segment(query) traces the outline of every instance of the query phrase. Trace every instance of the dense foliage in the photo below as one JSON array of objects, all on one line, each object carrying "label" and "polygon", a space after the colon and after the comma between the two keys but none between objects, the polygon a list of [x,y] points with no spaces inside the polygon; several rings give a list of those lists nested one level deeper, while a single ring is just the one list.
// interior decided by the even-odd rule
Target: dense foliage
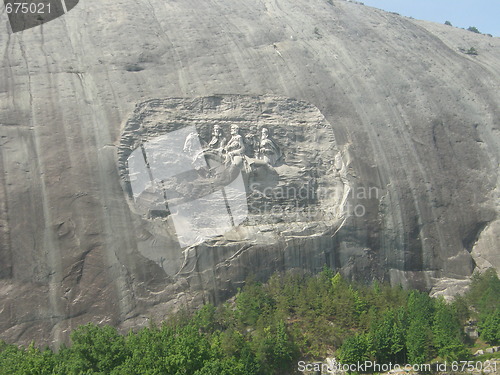
[{"label": "dense foliage", "polygon": [[71,346],[61,348],[56,352],[37,349],[34,345],[24,348],[0,343],[0,374],[174,374],[215,375],[288,374],[300,359],[314,359],[333,355],[346,364],[373,358],[380,363],[425,363],[434,358],[454,360],[467,358],[470,354],[463,333],[463,325],[469,317],[478,320],[482,339],[491,344],[500,343],[500,281],[494,271],[474,276],[469,293],[447,304],[443,299],[432,299],[425,293],[375,283],[370,286],[349,283],[326,267],[318,276],[310,276],[291,272],[275,275],[265,284],[249,281],[234,299],[217,308],[208,304],[193,314],[182,312],[160,326],[153,325],[121,336],[114,327],[89,324],[78,328],[71,335]]},{"label": "dense foliage", "polygon": [[500,345],[500,280],[493,269],[489,269],[483,274],[475,274],[472,280],[471,287],[467,295],[469,304],[474,312],[473,317],[479,320],[480,335],[488,344]]}]

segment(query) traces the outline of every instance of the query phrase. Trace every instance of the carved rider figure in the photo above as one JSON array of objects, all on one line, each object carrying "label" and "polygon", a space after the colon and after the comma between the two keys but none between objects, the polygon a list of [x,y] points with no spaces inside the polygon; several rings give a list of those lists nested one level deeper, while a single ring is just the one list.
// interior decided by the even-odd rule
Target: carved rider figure
[{"label": "carved rider figure", "polygon": [[281,156],[281,151],[277,144],[269,137],[269,132],[267,128],[262,128],[261,135],[261,139],[259,145],[258,153],[257,155],[258,159],[262,160],[269,164],[269,165],[274,166]]},{"label": "carved rider figure", "polygon": [[214,125],[212,133],[212,138],[208,144],[207,147],[210,149],[223,149],[226,143],[226,138],[223,136],[222,129],[219,125]]},{"label": "carved rider figure", "polygon": [[231,125],[231,138],[227,144],[224,148],[224,150],[226,153],[226,161],[225,159],[226,164],[231,164],[240,166],[242,164],[245,150],[245,146],[243,141],[243,137],[239,133],[239,127],[236,125]]}]

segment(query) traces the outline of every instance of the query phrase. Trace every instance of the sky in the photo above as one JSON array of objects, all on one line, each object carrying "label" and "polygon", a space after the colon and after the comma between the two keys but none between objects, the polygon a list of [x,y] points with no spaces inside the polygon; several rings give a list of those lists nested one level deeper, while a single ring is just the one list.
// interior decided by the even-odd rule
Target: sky
[{"label": "sky", "polygon": [[500,37],[500,0],[359,0],[366,5],[393,12],[417,19],[432,21],[442,23],[449,20],[453,26],[464,28],[471,26],[477,27],[481,33]]}]

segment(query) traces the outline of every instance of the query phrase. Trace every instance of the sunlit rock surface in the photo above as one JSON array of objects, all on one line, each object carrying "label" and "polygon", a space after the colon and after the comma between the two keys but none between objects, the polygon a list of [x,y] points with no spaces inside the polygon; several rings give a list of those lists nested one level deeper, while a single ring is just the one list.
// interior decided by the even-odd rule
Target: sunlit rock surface
[{"label": "sunlit rock surface", "polygon": [[[13,34],[6,14],[1,12],[0,139],[0,337],[10,342],[58,344],[78,325],[90,321],[114,324],[124,329],[146,324],[149,319],[163,319],[171,310],[190,303],[218,302],[232,294],[251,273],[262,281],[277,270],[296,267],[316,273],[325,263],[356,279],[379,279],[427,289],[448,284],[466,278],[476,268],[498,267],[499,206],[500,40],[447,26],[413,20],[345,1],[239,1],[219,0],[210,2],[176,1],[82,0],[71,12],[41,26]],[[251,132],[259,139],[262,126],[269,128],[271,136],[282,149],[284,159],[264,175],[274,188],[314,180],[332,190],[331,201],[305,203],[322,209],[342,207],[328,218],[284,219],[284,212],[261,217],[249,208],[248,217],[230,231],[180,243],[172,212],[139,207],[128,184],[123,155],[172,131],[176,120],[195,127],[201,143],[209,141],[214,123],[222,123],[225,137],[229,137],[231,122],[239,122],[242,137]],[[136,132],[129,126],[142,107],[148,109],[159,100],[159,118],[144,116],[151,124],[138,121]],[[200,103],[209,98],[234,99],[234,108],[202,109]],[[265,103],[290,103],[270,112],[266,120]],[[314,138],[313,124],[322,126],[324,136]],[[473,46],[479,55],[464,54]],[[160,205],[170,198],[155,196]]]}]

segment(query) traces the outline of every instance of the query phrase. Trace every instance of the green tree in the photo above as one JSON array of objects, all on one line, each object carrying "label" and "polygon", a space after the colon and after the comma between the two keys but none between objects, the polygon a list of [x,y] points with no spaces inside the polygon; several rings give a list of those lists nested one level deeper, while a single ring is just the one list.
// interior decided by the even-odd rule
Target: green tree
[{"label": "green tree", "polygon": [[434,310],[433,299],[426,294],[417,291],[413,291],[409,293],[407,305],[409,326],[406,337],[406,345],[408,353],[408,360],[412,363],[425,363],[432,358],[433,354],[432,347],[432,335],[431,324],[433,317]]},{"label": "green tree", "polygon": [[290,339],[285,323],[281,320],[276,322],[276,323],[258,330],[252,338],[252,343],[257,359],[262,365],[264,369],[281,371],[289,368],[295,355],[295,349],[293,344]]},{"label": "green tree", "polygon": [[424,321],[431,322],[432,318],[434,312],[433,299],[426,294],[415,290],[410,292],[407,303],[408,309],[408,315],[410,320],[417,319],[421,319]]},{"label": "green tree", "polygon": [[286,326],[283,320],[279,320],[276,325],[276,330],[274,342],[273,355],[273,361],[275,365],[275,368],[281,369],[285,369],[289,367],[294,356],[294,346],[289,337]]},{"label": "green tree", "polygon": [[125,340],[123,336],[118,334],[117,330],[113,327],[109,326],[100,327],[94,324],[90,323],[76,329],[70,336],[72,341],[72,345],[68,357],[70,359],[67,363],[67,373],[84,373],[89,371],[97,373],[109,374],[116,367],[122,364],[128,355],[128,351],[125,345]]},{"label": "green tree", "polygon": [[343,343],[339,351],[338,358],[340,363],[349,364],[360,362],[370,359],[371,354],[370,349],[372,345],[370,336],[367,334],[359,334],[347,338]]},{"label": "green tree", "polygon": [[472,47],[470,47],[465,53],[469,55],[478,55],[478,50],[477,52],[476,48]]},{"label": "green tree", "polygon": [[385,312],[382,318],[372,331],[373,349],[377,361],[381,363],[401,363],[405,361],[406,353],[406,316],[404,308],[401,307],[396,310],[392,309]]},{"label": "green tree", "polygon": [[408,350],[408,361],[412,364],[420,364],[427,363],[432,357],[432,333],[430,329],[428,321],[422,320],[424,318],[420,317],[414,320],[411,320],[407,334],[406,346]]},{"label": "green tree", "polygon": [[200,333],[199,327],[194,324],[190,324],[185,327],[175,330],[174,342],[168,346],[166,356],[164,360],[166,365],[166,373],[179,374],[194,374],[197,370],[202,368],[205,361],[209,359],[211,353],[210,344],[206,337]]},{"label": "green tree", "polygon": [[249,375],[258,374],[255,372],[248,372],[248,368],[246,368],[244,363],[240,361],[235,358],[227,358],[225,359],[213,359],[206,361],[201,369],[195,371],[193,375]]},{"label": "green tree", "polygon": [[260,283],[256,283],[250,282],[241,292],[240,290],[236,297],[236,315],[239,322],[245,325],[255,325],[260,316],[264,314],[269,314],[273,312],[275,304],[275,302],[270,295],[266,293],[264,289]]},{"label": "green tree", "polygon": [[206,304],[199,309],[196,313],[191,320],[191,323],[197,327],[204,332],[213,332],[217,323],[216,320],[216,308],[211,304]]},{"label": "green tree", "polygon": [[166,373],[167,369],[167,365],[164,359],[168,356],[169,350],[175,343],[175,331],[173,327],[163,326],[161,329],[153,325],[151,327],[147,327],[140,330],[136,333],[131,332],[125,337],[127,350],[128,349],[130,354],[123,364],[116,369],[116,374],[141,374],[158,375]]},{"label": "green tree", "polygon": [[456,313],[460,323],[463,326],[466,322],[470,316],[471,312],[470,313],[469,305],[466,298],[465,297],[461,295],[456,295],[458,296],[455,296],[452,302],[452,306]]},{"label": "green tree", "polygon": [[470,305],[472,305],[477,312],[478,310],[478,315],[484,314],[488,314],[500,309],[500,281],[495,270],[493,269],[489,269],[482,273],[475,273],[472,278],[471,285],[466,297]]},{"label": "green tree", "polygon": [[346,328],[354,328],[359,326],[361,312],[367,312],[367,304],[361,299],[357,290],[347,283],[338,272],[331,280],[332,288],[332,296],[330,300],[331,312],[337,324]]},{"label": "green tree", "polygon": [[434,343],[438,351],[439,356],[444,359],[450,361],[466,359],[467,357],[467,351],[463,342],[462,326],[459,320],[457,312],[454,309],[452,305],[449,305],[442,299],[436,301],[435,306],[435,312],[432,326]]},{"label": "green tree", "polygon": [[240,355],[243,350],[246,346],[245,338],[241,333],[233,328],[231,327],[226,330],[220,334],[220,346],[223,353],[226,357],[236,356]]},{"label": "green tree", "polygon": [[481,337],[485,341],[493,345],[497,345],[500,344],[500,310],[486,314],[483,316],[479,324],[480,333]]},{"label": "green tree", "polygon": [[55,355],[48,348],[42,351],[36,348],[32,342],[27,349],[19,348],[14,345],[8,345],[3,342],[0,342],[0,375],[15,375],[19,374],[26,375],[48,375],[53,374],[56,363]]}]

